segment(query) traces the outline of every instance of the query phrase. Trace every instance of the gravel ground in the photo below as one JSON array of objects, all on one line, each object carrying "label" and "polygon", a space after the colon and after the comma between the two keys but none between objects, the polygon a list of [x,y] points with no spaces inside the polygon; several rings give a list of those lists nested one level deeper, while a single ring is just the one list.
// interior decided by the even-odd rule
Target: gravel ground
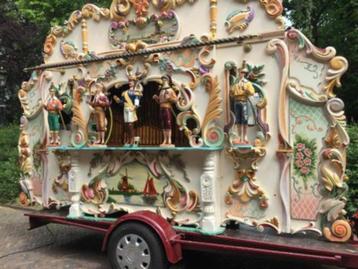
[{"label": "gravel ground", "polygon": [[[89,231],[73,227],[51,224],[39,228],[34,230],[28,231],[28,219],[23,215],[26,211],[4,207],[0,207],[0,268],[7,269],[58,269],[66,268],[75,269],[105,269],[110,268],[105,253],[100,252],[101,246],[102,235]],[[305,268],[312,269],[339,269],[336,267],[325,267],[318,264],[310,264],[296,263],[264,259],[260,257],[253,257],[212,253],[184,251],[184,260],[179,264],[171,267],[171,269],[256,269],[287,269],[301,269]]]}]

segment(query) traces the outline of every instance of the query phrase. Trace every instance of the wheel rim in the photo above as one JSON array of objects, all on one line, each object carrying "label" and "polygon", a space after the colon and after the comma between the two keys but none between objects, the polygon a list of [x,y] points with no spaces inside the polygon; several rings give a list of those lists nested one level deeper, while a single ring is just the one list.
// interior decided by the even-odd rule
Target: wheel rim
[{"label": "wheel rim", "polygon": [[117,245],[116,252],[116,258],[119,265],[121,269],[149,269],[151,259],[150,252],[147,242],[141,237],[135,234],[129,234],[122,237],[119,241]]}]

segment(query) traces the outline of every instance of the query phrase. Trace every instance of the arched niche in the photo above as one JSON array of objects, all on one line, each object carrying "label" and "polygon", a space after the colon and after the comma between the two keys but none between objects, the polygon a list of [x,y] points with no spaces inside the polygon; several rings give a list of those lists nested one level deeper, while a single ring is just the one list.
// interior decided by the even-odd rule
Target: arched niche
[{"label": "arched niche", "polygon": [[[158,146],[162,143],[163,137],[160,120],[159,119],[159,106],[153,99],[153,95],[159,94],[160,83],[156,80],[150,80],[143,84],[143,96],[141,99],[140,106],[137,111],[138,120],[136,124],[136,136],[140,136],[140,146]],[[111,102],[111,106],[113,121],[111,136],[108,142],[108,146],[124,146],[125,136],[123,114],[123,104],[117,104],[113,99],[114,95],[120,97],[124,91],[128,90],[129,86],[126,81],[125,83],[117,82],[119,83],[112,84],[107,87],[107,94]],[[174,123],[173,130],[173,143],[178,147],[189,147],[188,139],[183,132],[179,130],[178,126]],[[173,122],[176,121],[175,117],[179,112],[174,105],[173,107]],[[107,116],[108,120],[110,118],[108,114]]]}]

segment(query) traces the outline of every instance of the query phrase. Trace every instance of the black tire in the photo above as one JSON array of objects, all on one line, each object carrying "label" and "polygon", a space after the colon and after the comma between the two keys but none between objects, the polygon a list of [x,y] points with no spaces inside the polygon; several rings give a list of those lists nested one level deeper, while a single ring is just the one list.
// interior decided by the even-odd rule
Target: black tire
[{"label": "black tire", "polygon": [[[169,268],[167,259],[160,239],[155,232],[145,225],[137,222],[129,222],[121,225],[113,232],[110,238],[108,248],[108,258],[113,269],[167,269]],[[145,261],[139,267],[138,265],[139,259],[143,259],[140,257],[135,255],[125,255],[129,250],[133,254],[142,251],[144,255],[150,257],[150,262]],[[139,247],[134,251],[131,250],[126,244],[123,248],[123,242],[129,242],[132,248],[136,248],[132,241],[138,239],[142,247],[145,246],[145,250],[141,250]],[[119,254],[117,254],[117,246]],[[141,242],[142,239],[145,242]],[[120,255],[124,253],[124,256]]]}]

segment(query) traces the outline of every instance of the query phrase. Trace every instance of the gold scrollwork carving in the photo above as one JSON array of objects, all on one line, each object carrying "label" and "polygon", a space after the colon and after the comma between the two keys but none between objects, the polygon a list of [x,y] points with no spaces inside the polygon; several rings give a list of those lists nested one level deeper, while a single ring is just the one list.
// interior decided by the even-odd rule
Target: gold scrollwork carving
[{"label": "gold scrollwork carving", "polygon": [[274,18],[279,16],[282,15],[283,10],[283,6],[280,0],[260,0],[260,4],[264,7],[266,12],[269,16],[274,17]]},{"label": "gold scrollwork carving", "polygon": [[324,89],[325,89],[326,93],[330,98],[335,97],[333,91],[335,87],[341,87],[341,78],[343,74],[347,71],[348,67],[348,61],[343,57],[337,56],[330,60],[329,65],[329,69],[328,69],[326,78],[327,84]]},{"label": "gold scrollwork carving", "polygon": [[167,11],[173,9],[174,9],[178,6],[182,6],[183,5],[187,2],[191,4],[195,2],[197,0],[153,0],[151,1],[154,6],[162,11]]},{"label": "gold scrollwork carving", "polygon": [[209,95],[209,102],[207,106],[207,109],[202,125],[203,134],[202,135],[204,143],[208,146],[219,146],[223,144],[224,138],[224,130],[214,122],[219,119],[223,111],[221,107],[222,105],[221,91],[219,85],[217,77],[210,74],[208,74],[203,77],[203,81],[206,89]]},{"label": "gold scrollwork carving", "polygon": [[123,19],[124,16],[128,15],[130,11],[131,5],[129,0],[114,0],[111,5],[110,7],[110,11],[111,19],[114,20],[119,20]]},{"label": "gold scrollwork carving", "polygon": [[346,211],[344,209],[346,202],[345,196],[348,189],[346,182],[347,178],[345,174],[346,166],[346,147],[349,143],[349,138],[345,128],[346,124],[344,112],[344,104],[339,98],[332,98],[327,101],[326,108],[330,119],[331,125],[324,140],[325,146],[321,153],[319,167],[321,180],[323,188],[322,193],[325,198],[321,203],[320,212],[323,216],[323,234],[329,241],[336,242],[345,242],[349,240],[352,234],[351,226],[345,218]]},{"label": "gold scrollwork carving", "polygon": [[266,150],[262,147],[258,147],[242,148],[231,148],[227,149],[227,152],[233,161],[237,176],[230,187],[229,187],[225,197],[225,203],[229,205],[233,204],[233,197],[236,196],[242,201],[240,202],[247,203],[254,199],[258,199],[260,208],[264,209],[268,207],[268,199],[264,191],[255,183],[256,179],[255,177],[257,168],[257,162],[263,158],[266,154]]},{"label": "gold scrollwork carving", "polygon": [[64,26],[56,26],[52,28],[50,33],[47,37],[44,46],[44,51],[45,59],[53,54],[53,49],[57,42],[57,37],[64,37],[71,33],[78,24],[82,22],[82,19],[87,19],[91,18],[98,22],[102,18],[109,19],[111,15],[110,10],[105,8],[100,8],[92,4],[87,4],[80,10],[74,11],[71,15],[69,19],[66,21]]}]

